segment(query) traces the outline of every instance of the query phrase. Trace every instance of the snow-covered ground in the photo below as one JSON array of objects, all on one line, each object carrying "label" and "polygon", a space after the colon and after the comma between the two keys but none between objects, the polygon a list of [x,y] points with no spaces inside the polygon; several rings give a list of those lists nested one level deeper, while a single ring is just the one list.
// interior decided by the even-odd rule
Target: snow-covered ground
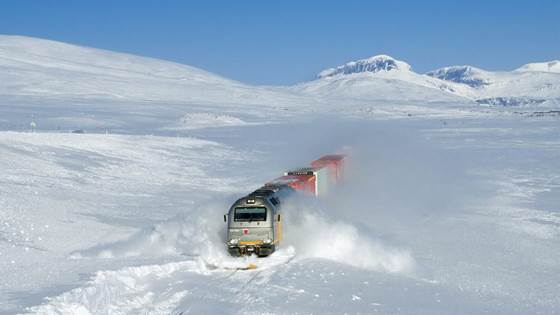
[{"label": "snow-covered ground", "polygon": [[[28,89],[45,84],[23,74],[15,53],[0,66],[17,73],[19,88],[0,87],[0,314],[208,314],[268,313],[371,314],[556,314],[560,312],[560,143],[560,118],[553,107],[538,106],[513,108],[485,106],[423,90],[408,98],[395,96],[393,100],[314,94],[294,88],[251,87],[183,66],[96,51],[101,56],[91,62],[92,52],[39,42],[41,57],[26,57],[32,74],[68,80],[79,71],[95,89],[114,91],[115,87],[95,84],[106,76],[98,67],[109,70],[127,93],[126,97],[79,95],[78,83],[48,87],[48,94]],[[352,154],[345,184],[325,199],[300,197],[289,200],[286,211],[286,239],[277,252],[267,258],[230,258],[225,251],[223,215],[235,199],[289,169],[343,148]],[[50,48],[70,56],[54,66],[68,75],[38,68],[52,63]],[[198,74],[208,83],[176,83],[176,74]],[[0,50],[33,44],[35,40],[17,38],[16,43],[0,39]],[[159,98],[150,100],[143,93],[151,86]],[[255,270],[236,270],[250,263],[258,265]],[[31,132],[30,121],[37,123],[36,132]],[[175,83],[179,87],[165,98]],[[153,79],[154,67],[162,70]],[[404,93],[416,93],[402,85]],[[244,101],[243,95],[255,96]]]},{"label": "snow-covered ground", "polygon": [[[158,136],[1,132],[3,224],[1,228],[2,310],[6,315],[30,306],[27,312],[44,314],[73,313],[225,313],[370,313],[375,312],[405,314],[451,313],[554,314],[560,307],[558,295],[560,256],[557,247],[560,236],[559,193],[560,189],[558,119],[448,119],[408,119],[384,121],[345,120],[234,127],[210,131],[201,130],[190,136]],[[283,247],[269,258],[230,259],[224,252],[222,215],[234,199],[291,166],[302,165],[319,154],[346,145],[354,148],[351,181],[330,200],[296,202],[288,212],[287,239]],[[230,268],[256,262],[258,269],[238,272]]]}]

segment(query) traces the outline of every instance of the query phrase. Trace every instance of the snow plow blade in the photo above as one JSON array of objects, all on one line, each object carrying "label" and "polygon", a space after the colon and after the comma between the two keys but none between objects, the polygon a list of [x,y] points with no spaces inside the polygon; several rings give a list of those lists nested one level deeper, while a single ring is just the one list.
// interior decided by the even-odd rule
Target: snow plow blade
[{"label": "snow plow blade", "polygon": [[239,267],[236,269],[241,270],[250,270],[257,269],[257,265],[253,264],[249,264],[245,267]]}]

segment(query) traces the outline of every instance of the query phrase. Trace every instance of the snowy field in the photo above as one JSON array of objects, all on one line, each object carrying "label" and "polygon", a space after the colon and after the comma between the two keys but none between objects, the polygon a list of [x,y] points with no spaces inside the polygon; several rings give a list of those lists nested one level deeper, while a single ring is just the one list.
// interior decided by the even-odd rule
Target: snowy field
[{"label": "snowy field", "polygon": [[[76,134],[64,132],[0,132],[2,225],[0,229],[1,313],[75,314],[286,313],[490,314],[554,314],[560,310],[560,263],[560,193],[560,126],[557,118],[477,117],[446,118],[405,118],[386,120],[323,117],[315,120],[192,130],[170,135]],[[321,154],[347,147],[352,149],[352,167],[347,184],[328,200],[296,200],[287,212],[287,239],[280,250],[267,259],[228,258],[223,245],[225,228],[222,215],[233,200],[290,167],[302,165]],[[237,271],[231,268],[256,262],[257,270]]]},{"label": "snowy field", "polygon": [[[465,314],[560,314],[560,125],[558,85],[560,74],[555,68],[543,74],[536,65],[507,73],[493,73],[445,67],[430,76],[413,73],[409,65],[382,55],[328,70],[317,80],[290,87],[256,87],[225,79],[195,68],[162,61],[29,38],[0,36],[0,229],[0,314]],[[277,252],[266,258],[232,258],[226,254],[224,215],[233,201],[293,167],[306,166],[312,159],[342,150],[350,154],[347,178],[335,193],[321,199],[299,196],[288,201],[285,213],[285,240]],[[485,82],[483,88],[461,86],[462,82]],[[481,104],[471,97],[476,93],[493,101]],[[253,270],[237,270],[251,263],[258,266]]]}]

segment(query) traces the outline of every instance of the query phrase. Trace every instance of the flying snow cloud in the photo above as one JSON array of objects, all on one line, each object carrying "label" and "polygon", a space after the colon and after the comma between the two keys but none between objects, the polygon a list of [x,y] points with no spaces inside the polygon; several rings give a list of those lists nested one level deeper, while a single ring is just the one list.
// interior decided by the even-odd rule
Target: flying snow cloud
[{"label": "flying snow cloud", "polygon": [[170,255],[179,255],[187,257],[210,257],[223,256],[227,254],[224,249],[225,229],[223,223],[220,219],[223,213],[223,204],[205,204],[202,211],[190,211],[185,214],[157,224],[143,228],[125,240],[118,241],[113,243],[101,244],[92,248],[72,253],[70,257],[76,259],[89,258],[104,258],[127,257],[154,257]]},{"label": "flying snow cloud", "polygon": [[395,273],[406,273],[414,270],[415,262],[410,251],[385,244],[382,240],[376,239],[371,236],[365,231],[361,231],[352,223],[334,220],[325,212],[292,202],[285,216],[286,220],[286,235],[285,244],[294,248],[297,256],[304,258],[315,258],[326,259],[361,268],[377,271]]}]

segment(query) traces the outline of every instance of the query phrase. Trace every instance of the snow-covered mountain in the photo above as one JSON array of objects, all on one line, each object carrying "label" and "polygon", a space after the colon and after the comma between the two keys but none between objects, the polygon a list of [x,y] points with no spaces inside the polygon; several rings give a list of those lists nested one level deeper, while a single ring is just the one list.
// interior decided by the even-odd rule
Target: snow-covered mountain
[{"label": "snow-covered mountain", "polygon": [[317,75],[317,78],[322,78],[335,76],[341,74],[364,73],[362,72],[376,73],[382,71],[403,70],[410,71],[411,68],[409,64],[395,59],[386,55],[378,55],[365,59],[349,62],[343,65],[337,67],[324,70]]},{"label": "snow-covered mountain", "polygon": [[469,94],[469,89],[453,82],[449,82],[414,72],[409,64],[386,55],[378,55],[369,58],[350,62],[340,66],[324,70],[319,73],[316,80],[297,85],[293,88],[305,93],[324,95],[331,97],[344,97],[356,99],[385,100],[437,101],[464,101]]},{"label": "snow-covered mountain", "polygon": [[321,71],[313,81],[296,85],[294,89],[311,95],[326,95],[330,97],[342,97],[365,100],[395,100],[424,101],[428,102],[437,101],[475,101],[481,104],[513,106],[521,105],[560,104],[560,62],[556,61],[541,63],[528,64],[510,72],[505,71],[493,72],[466,65],[445,67],[422,74],[414,72],[409,64],[386,55],[380,55],[355,61]]},{"label": "snow-covered mountain", "polygon": [[222,77],[191,66],[156,59],[73,45],[49,40],[19,36],[0,35],[0,95],[35,97],[139,101],[152,101],[174,103],[196,102],[269,104],[274,99],[285,99],[289,97],[271,89],[256,87]]},{"label": "snow-covered mountain", "polygon": [[184,97],[188,88],[202,87],[206,90],[212,90],[216,85],[225,86],[236,86],[236,83],[192,67],[152,59],[88,48],[47,40],[16,36],[0,36],[0,69],[3,83],[0,87],[0,94],[20,95],[63,96],[127,99],[157,99],[165,94],[166,98]]},{"label": "snow-covered mountain", "polygon": [[290,93],[281,88],[252,86],[222,77],[194,67],[156,59],[78,46],[54,41],[20,36],[0,36],[0,129],[26,129],[33,118],[42,129],[130,130],[134,128],[149,126],[168,130],[189,129],[198,126],[220,126],[247,120],[261,121],[290,113],[285,109],[295,104],[311,104],[313,100]]},{"label": "snow-covered mountain", "polygon": [[0,36],[0,97],[17,97],[41,99],[69,99],[82,101],[153,102],[160,104],[210,104],[221,107],[236,104],[279,107],[310,108],[328,103],[331,98],[345,104],[381,101],[414,101],[423,103],[442,102],[462,103],[475,101],[484,104],[513,105],[552,103],[560,105],[560,62],[531,63],[509,72],[490,72],[470,66],[455,66],[438,69],[424,74],[415,73],[409,64],[386,55],[379,55],[351,62],[321,71],[314,80],[289,87],[270,87],[254,86],[228,79],[190,66],[149,58],[83,47],[48,40],[18,36]]},{"label": "snow-covered mountain", "polygon": [[446,67],[428,72],[426,75],[450,82],[461,84],[470,88],[470,95],[474,96],[477,102],[482,104],[512,106],[523,105],[531,105],[547,103],[551,103],[556,104],[560,103],[560,66],[558,61],[527,64],[513,71],[499,71],[495,72],[487,71],[470,66],[460,66]]},{"label": "snow-covered mountain", "polygon": [[425,73],[429,76],[444,80],[467,85],[473,88],[477,88],[489,84],[488,76],[487,72],[481,69],[470,66],[453,66],[449,67],[445,67]]},{"label": "snow-covered mountain", "polygon": [[541,72],[560,73],[560,60],[553,60],[555,61],[536,63],[530,63],[523,66],[522,66],[514,71],[518,72]]}]

